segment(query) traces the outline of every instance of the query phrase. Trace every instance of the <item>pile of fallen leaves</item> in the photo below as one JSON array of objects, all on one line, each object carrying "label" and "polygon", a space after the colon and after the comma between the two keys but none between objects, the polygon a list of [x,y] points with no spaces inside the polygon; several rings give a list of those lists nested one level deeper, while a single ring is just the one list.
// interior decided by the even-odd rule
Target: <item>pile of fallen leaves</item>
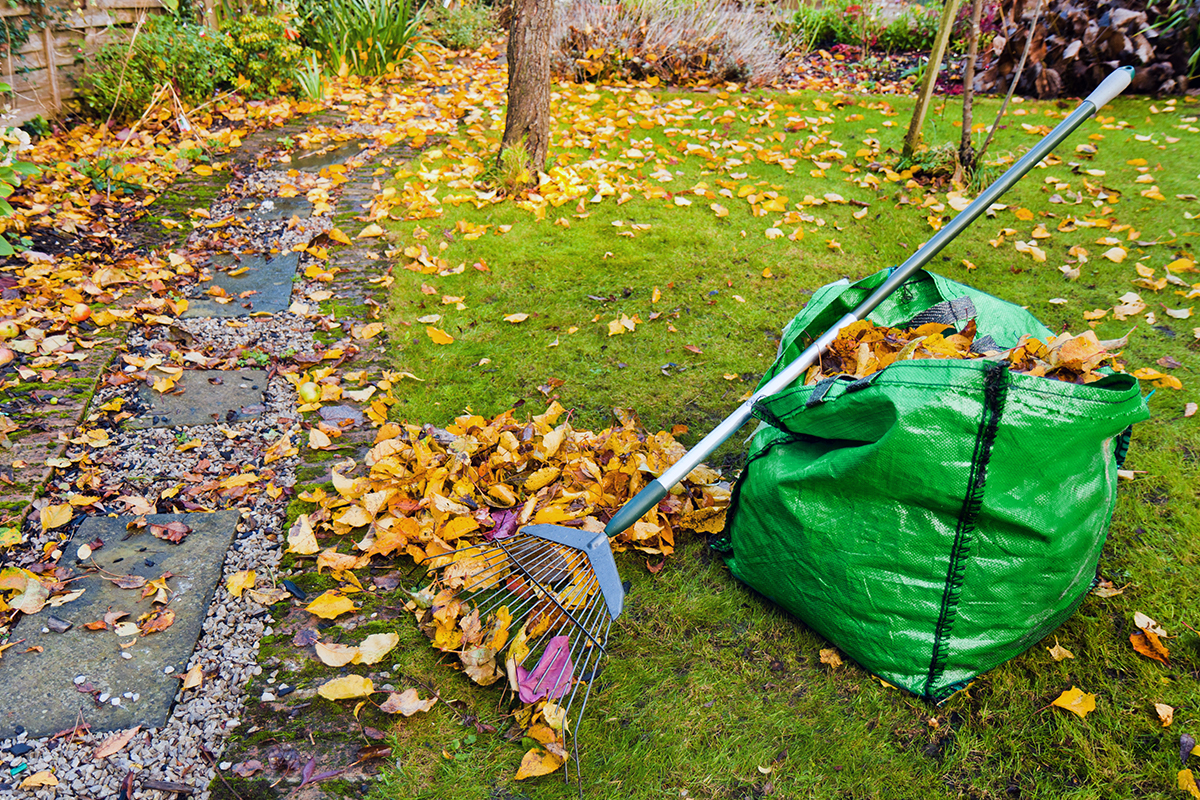
[{"label": "pile of fallen leaves", "polygon": [[1102,341],[1090,330],[1078,335],[1066,333],[1043,342],[1032,336],[1022,336],[1016,346],[1000,351],[989,337],[977,337],[976,321],[970,320],[961,332],[942,323],[930,323],[907,329],[879,326],[868,320],[861,320],[844,328],[806,375],[805,384],[812,384],[826,377],[846,375],[856,378],[866,377],[898,361],[929,359],[982,359],[1007,361],[1011,372],[1081,384],[1091,383],[1105,377],[1100,368],[1120,369],[1113,351],[1124,346],[1129,338]]},{"label": "pile of fallen leaves", "polygon": [[[452,561],[457,550],[478,542],[505,538],[527,524],[547,523],[597,532],[622,505],[687,451],[668,433],[649,434],[632,413],[617,409],[618,426],[598,432],[575,430],[556,401],[546,411],[526,423],[514,419],[511,410],[490,420],[474,415],[461,416],[447,429],[385,423],[363,462],[367,474],[347,477],[354,464],[340,464],[332,470],[333,494],[318,488],[299,497],[318,505],[314,512],[300,516],[288,535],[289,553],[317,556],[318,571],[327,569],[343,585],[320,594],[306,608],[326,620],[356,610],[365,590],[353,572],[377,558],[389,559],[401,554],[436,565]],[[518,668],[511,648],[538,635],[509,619],[496,624],[481,625],[479,613],[447,591],[428,588],[414,593],[408,607],[438,649],[457,654],[467,675],[482,685],[491,685]],[[673,552],[679,530],[709,532],[721,529],[730,491],[717,472],[701,465],[652,512],[611,541],[616,552],[631,549],[662,557]],[[523,693],[515,721],[526,734],[542,744],[528,752],[517,778],[546,774],[566,761],[564,738],[565,709],[553,702],[564,694],[560,690],[532,698]],[[319,538],[351,536],[350,553],[320,544]],[[508,663],[496,659],[508,645]],[[510,686],[517,687],[515,675],[508,675]],[[648,568],[657,572],[662,560]]]}]

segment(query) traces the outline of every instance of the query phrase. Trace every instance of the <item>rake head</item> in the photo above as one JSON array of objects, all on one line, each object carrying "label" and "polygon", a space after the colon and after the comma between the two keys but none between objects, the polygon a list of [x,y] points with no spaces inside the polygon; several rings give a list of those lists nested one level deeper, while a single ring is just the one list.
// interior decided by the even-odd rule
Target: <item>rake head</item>
[{"label": "rake head", "polygon": [[[510,537],[463,548],[434,559],[431,565],[440,570],[434,586],[466,605],[461,615],[491,634],[497,665],[503,661],[510,688],[526,703],[547,699],[556,705],[564,737],[571,737],[578,757],[575,731],[585,708],[592,679],[599,674],[611,625],[622,610],[624,591],[606,534],[550,525],[530,525]],[[581,701],[573,718],[570,712],[577,698]]]}]

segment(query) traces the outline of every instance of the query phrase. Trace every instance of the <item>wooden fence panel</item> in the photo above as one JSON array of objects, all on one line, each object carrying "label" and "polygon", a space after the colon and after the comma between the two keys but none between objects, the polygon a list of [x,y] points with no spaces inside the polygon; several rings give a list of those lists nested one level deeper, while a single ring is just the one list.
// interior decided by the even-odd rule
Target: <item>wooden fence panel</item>
[{"label": "wooden fence panel", "polygon": [[[50,119],[62,109],[63,102],[74,95],[74,77],[86,70],[88,61],[104,44],[128,40],[138,20],[148,14],[164,13],[160,0],[51,0],[57,20],[51,27],[32,30],[28,41],[13,54],[0,53],[0,67],[3,71],[2,79],[11,85],[9,124],[19,124],[40,115]],[[0,4],[0,25],[19,26],[29,17],[29,7],[22,5],[11,7]]]}]

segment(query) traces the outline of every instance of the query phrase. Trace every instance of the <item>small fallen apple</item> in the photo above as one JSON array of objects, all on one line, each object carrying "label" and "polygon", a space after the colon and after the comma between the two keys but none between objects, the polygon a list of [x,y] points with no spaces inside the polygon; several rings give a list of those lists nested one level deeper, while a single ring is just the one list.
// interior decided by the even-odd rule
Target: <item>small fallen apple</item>
[{"label": "small fallen apple", "polygon": [[90,318],[92,312],[89,305],[82,303],[77,303],[72,306],[70,313],[71,321],[77,324],[82,322]]},{"label": "small fallen apple", "polygon": [[307,403],[314,403],[320,400],[322,392],[320,386],[314,382],[310,381],[304,383],[299,386],[298,391],[299,396],[302,402]]},{"label": "small fallen apple", "polygon": [[16,322],[11,320],[0,321],[0,340],[8,340],[14,338],[19,335],[20,329]]}]

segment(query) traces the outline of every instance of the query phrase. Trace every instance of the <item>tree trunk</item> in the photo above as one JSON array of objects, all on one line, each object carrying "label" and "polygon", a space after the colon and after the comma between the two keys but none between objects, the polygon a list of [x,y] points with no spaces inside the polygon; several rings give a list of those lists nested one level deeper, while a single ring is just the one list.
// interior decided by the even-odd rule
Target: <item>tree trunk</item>
[{"label": "tree trunk", "polygon": [[532,172],[543,169],[547,158],[550,134],[550,35],[554,10],[554,0],[514,0],[508,41],[507,56],[509,74],[507,94],[508,102],[504,132],[497,164],[503,166],[504,153],[512,147],[524,150],[526,164]]},{"label": "tree trunk", "polygon": [[973,116],[973,86],[978,53],[982,0],[973,0],[971,28],[969,46],[963,80],[963,127],[959,150],[959,163],[964,171],[969,174],[974,171],[974,150],[972,138]]},{"label": "tree trunk", "polygon": [[926,68],[925,76],[907,133],[904,140],[903,153],[904,158],[910,158],[921,143],[921,132],[925,118],[945,52],[947,48],[960,0],[947,0],[943,9],[939,27]]}]

